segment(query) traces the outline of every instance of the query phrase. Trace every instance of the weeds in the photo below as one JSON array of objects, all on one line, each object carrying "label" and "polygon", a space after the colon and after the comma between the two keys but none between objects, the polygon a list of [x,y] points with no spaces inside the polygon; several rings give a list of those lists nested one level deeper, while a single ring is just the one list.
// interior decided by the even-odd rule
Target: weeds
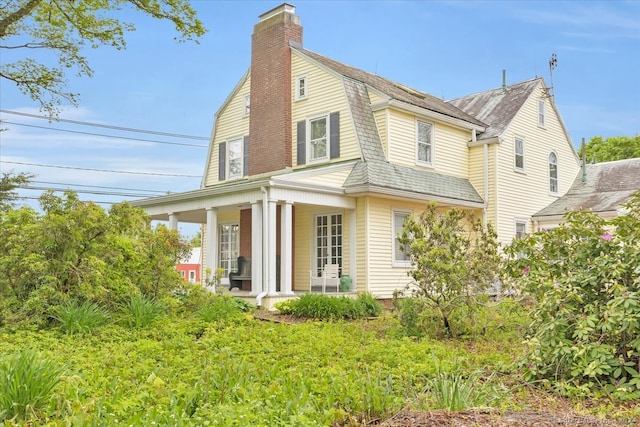
[{"label": "weeds", "polygon": [[107,323],[109,316],[107,312],[98,305],[94,303],[86,301],[82,303],[75,301],[70,301],[57,308],[53,316],[61,325],[62,330],[68,334],[78,334],[87,333]]},{"label": "weeds", "polygon": [[0,362],[0,421],[15,418],[22,420],[33,416],[37,417],[40,409],[52,396],[52,391],[59,382],[62,369],[46,359],[40,359],[33,351],[25,350],[14,357]]},{"label": "weeds", "polygon": [[129,327],[136,328],[141,328],[147,326],[162,315],[165,309],[163,305],[147,297],[139,295],[134,295],[124,307],[125,322]]}]

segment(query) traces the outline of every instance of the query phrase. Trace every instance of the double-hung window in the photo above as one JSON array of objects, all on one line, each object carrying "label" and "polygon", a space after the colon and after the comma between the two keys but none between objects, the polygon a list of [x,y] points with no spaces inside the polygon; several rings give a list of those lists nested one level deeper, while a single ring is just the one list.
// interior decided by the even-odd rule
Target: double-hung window
[{"label": "double-hung window", "polygon": [[392,226],[393,240],[393,266],[406,267],[410,266],[410,259],[406,252],[406,245],[401,244],[398,237],[401,235],[404,221],[410,214],[404,211],[393,211],[393,222]]},{"label": "double-hung window", "polygon": [[307,98],[307,79],[306,75],[302,75],[304,76],[299,76],[296,78],[295,93],[295,100],[299,100]]},{"label": "double-hung window", "polygon": [[327,215],[317,215],[315,218],[315,271],[318,276],[326,264],[336,264],[342,267],[343,263],[343,233],[342,214],[329,214]]},{"label": "double-hung window", "polygon": [[416,144],[417,158],[417,165],[433,166],[433,124],[422,121],[417,121],[417,140]]},{"label": "double-hung window", "polygon": [[553,151],[549,155],[549,192],[553,194],[558,194],[558,167],[557,156]]},{"label": "double-hung window", "polygon": [[308,145],[309,162],[325,161],[328,160],[328,137],[330,133],[329,124],[329,118],[328,114],[323,116],[314,118],[309,120]]},{"label": "double-hung window", "polygon": [[516,171],[525,172],[525,146],[524,139],[516,137],[514,143],[514,168]]},{"label": "double-hung window", "polygon": [[227,145],[227,162],[228,172],[227,176],[229,180],[230,179],[239,178],[243,176],[243,138],[237,138],[239,139],[230,140]]},{"label": "double-hung window", "polygon": [[518,239],[524,238],[526,234],[526,221],[522,220],[515,220],[515,238]]},{"label": "double-hung window", "polygon": [[545,126],[545,101],[542,99],[538,101],[538,126],[542,128],[546,127]]}]

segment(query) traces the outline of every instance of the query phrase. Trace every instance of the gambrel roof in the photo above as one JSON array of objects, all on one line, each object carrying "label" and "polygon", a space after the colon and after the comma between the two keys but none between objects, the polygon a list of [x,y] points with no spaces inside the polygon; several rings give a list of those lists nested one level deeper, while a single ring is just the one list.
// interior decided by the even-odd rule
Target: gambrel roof
[{"label": "gambrel roof", "polygon": [[417,90],[368,72],[352,67],[305,49],[299,49],[293,46],[293,49],[329,69],[343,76],[365,84],[370,87],[393,99],[438,113],[482,127],[486,127],[486,124],[455,106],[427,93]]},{"label": "gambrel roof", "polygon": [[482,134],[478,135],[478,139],[481,140],[499,137],[504,132],[531,94],[539,85],[543,84],[542,78],[536,78],[526,81],[466,96],[448,101],[452,105],[475,117],[488,125],[487,129]]},{"label": "gambrel roof", "polygon": [[640,190],[640,158],[622,160],[592,164],[586,164],[586,174],[583,179],[583,171],[579,173],[569,191],[565,195],[532,216],[535,218],[541,219],[548,216],[561,216],[570,211],[588,210],[598,213],[615,212],[628,200],[635,191]]}]

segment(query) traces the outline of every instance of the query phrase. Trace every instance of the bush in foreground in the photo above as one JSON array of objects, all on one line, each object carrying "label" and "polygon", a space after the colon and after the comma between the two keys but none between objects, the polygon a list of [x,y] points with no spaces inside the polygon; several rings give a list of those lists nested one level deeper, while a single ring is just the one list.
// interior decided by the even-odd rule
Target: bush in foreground
[{"label": "bush in foreground", "polygon": [[351,319],[355,319],[367,317],[375,317],[381,314],[383,309],[381,304],[372,295],[365,293],[361,294],[355,299],[345,296],[335,297],[322,294],[309,294],[302,295],[299,299],[293,299],[276,304],[276,308],[283,314],[290,314],[298,317],[323,320]]}]

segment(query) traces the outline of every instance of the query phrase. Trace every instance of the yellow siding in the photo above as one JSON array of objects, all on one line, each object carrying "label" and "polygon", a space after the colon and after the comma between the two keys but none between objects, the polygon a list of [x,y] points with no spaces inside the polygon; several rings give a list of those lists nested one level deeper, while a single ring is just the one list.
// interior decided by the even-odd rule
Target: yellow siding
[{"label": "yellow siding", "polygon": [[426,119],[420,119],[434,124],[433,168],[428,168],[416,165],[416,116],[396,110],[389,110],[389,120],[387,132],[388,136],[388,157],[390,162],[410,167],[430,169],[440,173],[466,178],[469,172],[467,143],[470,139],[470,131],[464,131],[434,120]]},{"label": "yellow siding", "polygon": [[[340,111],[340,158],[331,160],[334,162],[360,158],[360,150],[355,136],[355,132],[346,98],[342,79],[295,54],[292,57],[292,79],[291,83],[292,97],[292,145],[293,160],[297,159],[297,122],[318,115]],[[308,83],[308,95],[305,99],[296,101],[294,94],[296,76],[306,75]]]},{"label": "yellow siding", "polygon": [[382,144],[384,152],[388,159],[388,109],[374,111],[374,117]]},{"label": "yellow siding", "polygon": [[367,211],[368,213],[368,198],[360,198],[356,199],[356,245],[356,263],[357,273],[356,290],[359,292],[368,292],[369,270],[369,225]]},{"label": "yellow siding", "polygon": [[215,130],[209,162],[209,167],[206,173],[205,185],[208,186],[219,182],[218,177],[218,149],[219,143],[230,139],[249,135],[249,116],[244,116],[244,97],[250,93],[250,78],[247,79],[235,95],[229,101],[227,105],[217,118],[215,125]]},{"label": "yellow siding", "polygon": [[469,180],[481,197],[485,198],[484,169],[484,146],[475,146],[470,148],[469,149]]},{"label": "yellow siding", "polygon": [[[538,127],[538,101],[541,95],[541,90],[535,90],[505,132],[501,143],[497,150],[498,177],[497,198],[497,229],[500,241],[505,244],[511,241],[515,232],[514,219],[529,220],[532,215],[558,198],[549,193],[548,157],[552,149],[558,157],[559,179],[559,195],[565,194],[579,170],[578,162],[550,103],[549,99],[545,100],[546,124],[545,128]],[[514,172],[514,140],[516,136],[524,138],[525,144],[525,173]],[[533,231],[530,222],[527,226],[527,231]]]},{"label": "yellow siding", "polygon": [[293,267],[294,271],[295,282],[293,286],[293,290],[298,291],[310,290],[310,273],[313,267],[313,261],[315,256],[314,235],[315,231],[314,226],[314,219],[316,215],[342,213],[343,233],[343,252],[342,256],[343,260],[343,269],[346,275],[349,271],[350,259],[349,255],[350,247],[349,236],[350,228],[348,212],[344,210],[308,205],[295,205],[295,229],[294,233],[295,249],[295,258]]},{"label": "yellow siding", "polygon": [[373,90],[369,90],[368,92],[369,94],[369,98],[372,105],[387,101],[388,101],[388,97],[382,97],[377,91]]}]

